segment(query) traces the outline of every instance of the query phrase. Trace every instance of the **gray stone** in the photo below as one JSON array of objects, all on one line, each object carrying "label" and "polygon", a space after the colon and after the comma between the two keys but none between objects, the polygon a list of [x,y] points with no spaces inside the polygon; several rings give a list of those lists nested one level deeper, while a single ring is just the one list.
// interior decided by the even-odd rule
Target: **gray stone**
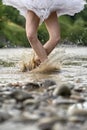
[{"label": "gray stone", "polygon": [[39,128],[42,130],[44,130],[51,129],[54,124],[58,121],[58,118],[56,117],[46,117],[41,119],[40,119],[38,123]]},{"label": "gray stone", "polygon": [[1,123],[8,120],[12,117],[9,113],[2,111],[0,111],[0,123]]},{"label": "gray stone", "polygon": [[30,91],[34,90],[35,89],[39,89],[40,87],[39,83],[35,82],[28,82],[23,85],[23,89]]},{"label": "gray stone", "polygon": [[58,96],[61,95],[59,96],[69,97],[71,95],[71,91],[68,85],[69,84],[62,84],[58,86],[57,86],[53,92],[53,96]]},{"label": "gray stone", "polygon": [[47,88],[51,86],[56,85],[56,82],[54,80],[46,79],[48,80],[44,80],[44,81],[40,83],[40,86],[44,87],[42,88]]},{"label": "gray stone", "polygon": [[10,95],[10,97],[14,98],[18,101],[23,101],[27,99],[33,99],[34,97],[32,95],[25,91],[21,90],[17,90],[13,91]]}]

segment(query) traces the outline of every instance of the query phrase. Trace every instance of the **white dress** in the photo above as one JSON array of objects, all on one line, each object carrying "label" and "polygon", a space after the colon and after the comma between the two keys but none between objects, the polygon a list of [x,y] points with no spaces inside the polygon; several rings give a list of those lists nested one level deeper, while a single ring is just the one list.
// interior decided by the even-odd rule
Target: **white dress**
[{"label": "white dress", "polygon": [[84,5],[87,4],[85,0],[1,0],[3,1],[3,5],[4,4],[15,7],[16,8],[21,12],[19,13],[25,17],[26,17],[26,14],[27,10],[31,10],[39,17],[41,21],[44,21],[45,18],[46,20],[49,16],[51,12],[56,11],[58,16],[67,14],[68,15],[72,15],[70,16],[74,15],[74,14],[79,12],[84,9]]}]

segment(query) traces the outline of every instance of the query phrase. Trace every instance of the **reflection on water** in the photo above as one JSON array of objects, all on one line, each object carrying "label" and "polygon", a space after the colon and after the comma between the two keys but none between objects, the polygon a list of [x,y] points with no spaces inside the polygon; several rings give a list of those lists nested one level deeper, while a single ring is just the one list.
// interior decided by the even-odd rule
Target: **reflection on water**
[{"label": "reflection on water", "polygon": [[[49,63],[52,64],[59,65],[59,63],[62,64],[61,73],[58,72],[54,73],[46,73],[44,74],[40,72],[40,73],[35,72],[35,73],[26,72],[26,73],[21,72],[18,65],[18,62],[21,60],[23,53],[27,52],[31,57],[30,52],[31,54],[31,49],[1,49],[0,52],[0,84],[2,84],[12,82],[23,82],[37,80],[37,81],[42,79],[46,79],[50,78],[56,80],[57,82],[62,81],[62,82],[66,81],[73,82],[79,85],[86,84],[87,84],[87,52],[87,48],[83,47],[79,47],[73,48],[75,47],[67,48],[60,48],[62,47],[55,49],[51,55],[50,58],[51,59]],[[4,63],[7,63],[6,67],[5,65],[4,67]],[[3,64],[1,64],[1,61],[3,61]],[[80,79],[80,80],[78,83],[77,80]],[[14,63],[14,65],[12,64],[9,63]]]}]

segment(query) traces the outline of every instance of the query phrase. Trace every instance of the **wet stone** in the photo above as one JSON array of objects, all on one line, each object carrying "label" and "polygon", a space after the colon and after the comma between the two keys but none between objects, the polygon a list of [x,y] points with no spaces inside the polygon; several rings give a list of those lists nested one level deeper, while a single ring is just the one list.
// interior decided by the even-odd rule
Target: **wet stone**
[{"label": "wet stone", "polygon": [[8,83],[4,86],[7,87],[12,88],[12,83]]},{"label": "wet stone", "polygon": [[34,97],[32,95],[25,91],[21,90],[17,90],[13,91],[10,95],[10,97],[11,97],[17,100],[18,101],[23,101],[27,99],[33,99]]},{"label": "wet stone", "polygon": [[33,122],[35,122],[39,120],[40,118],[41,117],[37,114],[32,114],[34,113],[29,114],[31,113],[25,111],[22,115],[26,118]]},{"label": "wet stone", "polygon": [[87,64],[83,64],[82,66],[86,68],[87,68]]},{"label": "wet stone", "polygon": [[71,94],[71,90],[68,85],[69,84],[62,84],[59,86],[57,86],[53,92],[53,96],[58,96],[61,95],[59,96],[69,97]]},{"label": "wet stone", "polygon": [[23,107],[22,103],[17,103],[16,105],[15,103],[14,109],[16,109],[22,111],[24,110],[24,105]]},{"label": "wet stone", "polygon": [[78,95],[71,95],[70,98],[75,100],[79,102],[80,103],[86,102],[85,101],[86,99],[85,98]]},{"label": "wet stone", "polygon": [[85,117],[87,118],[87,110],[81,109],[77,109],[76,108],[72,109],[70,112],[69,110],[69,115],[76,116],[82,117],[80,116]]},{"label": "wet stone", "polygon": [[2,107],[2,103],[0,101],[0,109]]},{"label": "wet stone", "polygon": [[58,121],[58,118],[56,117],[47,117],[40,119],[38,122],[38,127],[42,130],[48,130],[49,129],[50,130],[54,124]]},{"label": "wet stone", "polygon": [[25,90],[26,90],[30,91],[31,89],[31,91],[35,89],[39,89],[40,87],[39,83],[33,82],[28,82],[24,84],[22,88]]},{"label": "wet stone", "polygon": [[22,83],[18,82],[14,83],[12,83],[12,86],[15,87],[22,87]]},{"label": "wet stone", "polygon": [[52,91],[58,86],[54,85],[49,87],[48,86],[47,91]]},{"label": "wet stone", "polygon": [[12,91],[13,89],[13,88],[6,85],[5,87],[4,85],[4,87],[0,89],[1,92],[6,91]]},{"label": "wet stone", "polygon": [[42,88],[47,88],[51,86],[56,85],[56,82],[53,80],[52,80],[48,79],[50,80],[45,80],[40,83],[40,86],[44,87]]},{"label": "wet stone", "polygon": [[6,85],[1,85],[0,83],[0,92],[2,92],[2,91],[5,86]]},{"label": "wet stone", "polygon": [[0,126],[0,130],[40,130],[37,126],[33,125],[29,124],[31,125],[21,124],[9,122],[4,123],[6,124],[1,124]]},{"label": "wet stone", "polygon": [[65,130],[65,126],[61,124],[57,123],[55,124],[54,125],[52,129],[53,130]]},{"label": "wet stone", "polygon": [[70,99],[62,99],[58,98],[60,99],[56,98],[58,99],[54,99],[52,103],[55,105],[71,105],[77,103],[77,101]]},{"label": "wet stone", "polygon": [[32,99],[28,99],[23,102],[23,106],[25,106],[36,105],[38,102],[38,100]]},{"label": "wet stone", "polygon": [[9,113],[2,111],[0,111],[0,123],[1,123],[8,120],[12,117]]},{"label": "wet stone", "polygon": [[41,116],[35,115],[37,114],[30,113],[26,111],[23,112],[23,114],[22,112],[20,116],[17,116],[12,120],[17,123],[21,123],[26,124],[24,123],[28,124],[30,123],[31,124],[32,124],[38,121],[40,117]]},{"label": "wet stone", "polygon": [[76,123],[83,123],[85,120],[85,118],[81,117],[79,119],[79,116],[70,116],[68,119],[68,121]]},{"label": "wet stone", "polygon": [[82,122],[87,120],[87,109],[84,109],[84,107],[80,108],[78,108],[82,106],[79,106],[80,104],[77,105],[74,105],[70,107],[69,108],[67,112],[69,116],[69,120],[75,122]]},{"label": "wet stone", "polygon": [[4,98],[9,98],[9,95],[12,94],[12,91],[4,91],[3,90],[2,95]]},{"label": "wet stone", "polygon": [[79,88],[74,88],[74,91],[78,92],[81,93],[79,92],[84,92],[85,91],[84,87],[77,87]]},{"label": "wet stone", "polygon": [[[87,124],[85,125],[82,123],[78,124],[80,123],[75,123],[69,122],[66,124],[61,124],[57,123],[54,125],[52,130],[87,130]],[[86,123],[87,123],[87,122],[86,121]]]}]

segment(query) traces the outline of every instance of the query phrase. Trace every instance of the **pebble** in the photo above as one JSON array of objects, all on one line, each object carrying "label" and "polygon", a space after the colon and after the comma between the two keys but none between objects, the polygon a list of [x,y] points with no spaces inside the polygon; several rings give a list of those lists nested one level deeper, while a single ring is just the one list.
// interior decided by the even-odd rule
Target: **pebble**
[{"label": "pebble", "polygon": [[84,110],[84,106],[82,110],[82,108],[78,108],[77,106],[73,107],[75,106],[71,106],[68,110],[68,115],[70,116],[74,116],[83,117],[87,119],[87,110],[85,108]]},{"label": "pebble", "polygon": [[49,87],[48,86],[47,91],[51,91],[52,89],[52,91],[58,86],[54,85]]},{"label": "pebble", "polygon": [[56,125],[55,123],[52,129],[53,130],[65,130],[65,126],[61,125],[63,124],[56,123]]},{"label": "pebble", "polygon": [[47,88],[51,86],[56,85],[56,82],[53,80],[48,79],[43,81],[40,83],[40,86],[44,87],[42,88]]},{"label": "pebble", "polygon": [[71,95],[71,91],[68,85],[69,84],[62,84],[58,86],[57,86],[53,92],[53,96],[58,96],[61,95],[59,96],[69,97]]},{"label": "pebble", "polygon": [[0,111],[0,123],[1,123],[8,120],[12,117],[9,113],[2,111]]},{"label": "pebble", "polygon": [[22,117],[23,116],[28,119],[32,121],[36,121],[40,119],[40,116],[37,114],[30,113],[25,111],[25,112],[22,113]]},{"label": "pebble", "polygon": [[17,122],[15,126],[15,123],[9,122],[11,123],[8,122],[4,124],[1,124],[0,126],[0,130],[40,130],[37,126],[33,125],[29,124],[31,125],[19,124]]},{"label": "pebble", "polygon": [[39,83],[33,82],[28,82],[24,84],[22,88],[25,90],[29,90],[28,91],[40,88],[40,87]]},{"label": "pebble", "polygon": [[62,99],[58,98],[60,99],[54,99],[52,103],[55,105],[69,105],[77,103],[75,100],[69,99]]},{"label": "pebble", "polygon": [[17,123],[22,123],[31,124],[32,122],[32,124],[39,120],[40,117],[38,115],[31,113],[30,113],[26,111],[22,112],[20,116],[17,116],[12,120]]},{"label": "pebble", "polygon": [[76,123],[82,123],[86,120],[82,117],[79,118],[79,116],[70,116],[68,119],[68,121]]},{"label": "pebble", "polygon": [[85,98],[78,95],[71,95],[70,98],[76,100],[81,103],[85,102]]},{"label": "pebble", "polygon": [[34,105],[38,103],[38,100],[32,99],[28,99],[23,102],[23,106],[29,105],[27,106],[31,105]]},{"label": "pebble", "polygon": [[38,121],[38,125],[41,130],[50,130],[54,124],[58,121],[58,118],[56,117],[47,117],[43,118]]},{"label": "pebble", "polygon": [[74,88],[74,92],[75,91],[80,93],[85,91],[84,87],[77,87],[79,88]]},{"label": "pebble", "polygon": [[27,99],[33,99],[34,97],[32,95],[25,91],[21,90],[17,90],[13,91],[10,95],[10,97],[14,98],[18,101],[23,101]]},{"label": "pebble", "polygon": [[[78,124],[79,126],[82,123],[86,122],[87,118],[87,112],[86,108],[82,107],[80,108],[76,106],[79,104],[77,103],[82,104],[85,102],[86,103],[87,96],[86,93],[86,86],[84,90],[83,87],[75,86],[74,84],[67,81],[67,84],[64,80],[64,82],[60,84],[55,84],[57,83],[53,80],[49,79],[45,79],[38,82],[29,82],[21,84],[17,83],[14,84],[14,83],[6,85],[0,88],[0,123],[5,125],[2,128],[0,124],[0,130],[6,130],[4,129],[11,130],[17,130],[15,129],[24,130],[28,130],[26,129],[35,130],[77,130],[75,126]],[[8,124],[12,123],[15,124],[14,127],[6,126],[6,122],[8,122]],[[74,90],[77,89],[82,91],[76,91]],[[42,89],[40,92],[39,88],[43,88]],[[82,126],[81,129],[82,130],[86,130],[86,126],[85,129],[82,129]],[[20,126],[20,127],[18,127],[16,126],[20,124]],[[25,126],[23,127],[21,127],[23,125]],[[72,125],[72,126],[70,125],[71,123]],[[75,106],[77,107],[73,107],[74,106]],[[68,125],[69,123],[69,127]],[[32,128],[31,126],[32,124]]]}]

